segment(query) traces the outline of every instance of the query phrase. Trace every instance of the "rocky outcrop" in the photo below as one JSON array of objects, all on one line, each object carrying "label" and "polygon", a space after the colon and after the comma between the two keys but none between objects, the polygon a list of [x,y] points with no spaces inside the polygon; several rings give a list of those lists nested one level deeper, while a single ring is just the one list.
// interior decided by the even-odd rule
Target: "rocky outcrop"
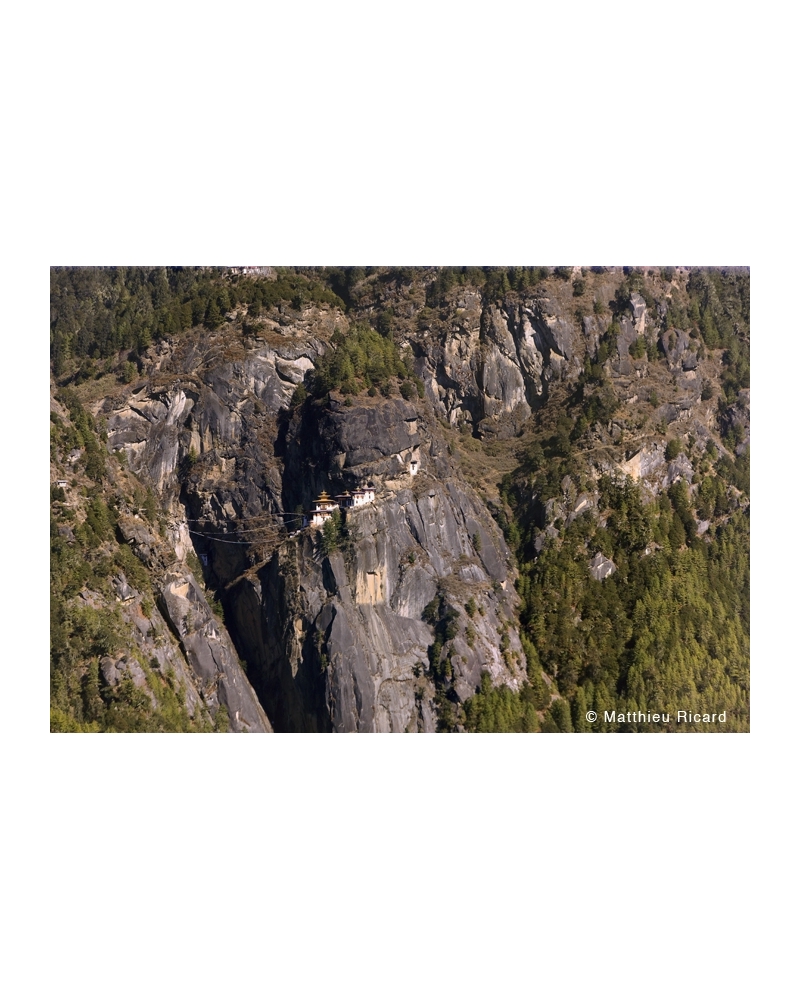
[{"label": "rocky outcrop", "polygon": [[109,687],[114,687],[127,678],[131,680],[134,686],[142,690],[149,696],[151,703],[155,706],[155,699],[147,684],[146,674],[134,657],[123,656],[116,660],[109,656],[105,656],[100,659],[99,670],[104,681]]},{"label": "rocky outcrop", "polygon": [[155,531],[141,517],[134,515],[127,515],[123,513],[118,516],[118,528],[124,539],[143,563],[151,568],[157,566],[164,553],[160,551],[160,542]]},{"label": "rocky outcrop", "polygon": [[270,732],[271,725],[242,670],[229,636],[215,619],[202,592],[191,574],[170,572],[161,592],[161,607],[165,618],[179,641],[205,703],[213,713],[220,705],[224,705],[229,713],[231,731]]},{"label": "rocky outcrop", "polygon": [[[122,573],[112,581],[119,600],[125,605],[123,613],[138,633],[138,644],[150,661],[152,668],[175,677],[188,711],[193,716],[201,705],[213,719],[222,705],[228,711],[230,730],[236,732],[272,732],[272,727],[245,674],[227,630],[215,617],[202,590],[184,561],[188,533],[185,523],[170,526],[167,537],[140,517],[122,513],[118,517],[118,530],[138,558],[160,579],[158,608],[143,612],[147,602],[131,587]],[[138,687],[145,683],[142,668],[130,659],[125,672],[118,666],[106,664],[103,674],[108,684],[114,687],[123,676],[130,676]],[[178,644],[178,650],[166,639],[165,624]]]},{"label": "rocky outcrop", "polygon": [[[285,542],[259,574],[241,581],[231,599],[237,632],[249,662],[260,664],[254,683],[272,709],[276,727],[344,731],[428,731],[435,728],[436,675],[445,660],[451,673],[442,687],[448,696],[462,701],[473,694],[485,669],[497,681],[517,688],[524,674],[524,660],[514,620],[515,597],[510,576],[510,555],[497,529],[468,487],[455,482],[431,483],[421,490],[402,489],[389,498],[347,514],[344,541],[337,551],[324,555],[313,532]],[[435,624],[423,621],[424,610],[440,594],[445,605],[459,611],[454,632],[438,652],[430,653],[436,642]],[[480,609],[470,618],[464,606],[471,600]]]},{"label": "rocky outcrop", "polygon": [[616,343],[617,354],[614,359],[613,368],[616,373],[623,376],[629,376],[633,370],[633,365],[630,353],[630,348],[639,335],[633,321],[628,315],[623,315],[618,322],[620,330],[617,336]]},{"label": "rocky outcrop", "polygon": [[687,331],[670,328],[661,333],[660,346],[671,368],[675,370],[683,368],[696,368],[696,356],[695,352],[689,352],[690,338]]},{"label": "rocky outcrop", "polygon": [[633,292],[630,297],[630,303],[633,316],[635,331],[637,335],[643,335],[645,332],[645,327],[647,320],[647,309],[645,300],[639,293]]},{"label": "rocky outcrop", "polygon": [[344,489],[352,489],[367,479],[378,479],[385,485],[395,485],[408,476],[411,460],[416,460],[424,470],[447,472],[440,441],[432,440],[429,418],[423,407],[398,398],[367,400],[349,407],[334,400],[327,404],[312,402],[296,412],[289,425],[283,449],[286,469],[292,469],[292,474],[284,476],[284,509],[292,510],[298,503],[308,505],[322,488],[337,493]]},{"label": "rocky outcrop", "polygon": [[112,450],[124,452],[130,467],[137,472],[146,471],[148,478],[161,489],[171,478],[179,459],[179,434],[194,403],[182,389],[154,394],[144,386],[139,392],[132,396],[118,409],[112,409],[107,418],[108,439]]},{"label": "rocky outcrop", "polygon": [[546,401],[548,383],[580,368],[577,358],[583,358],[582,339],[571,319],[558,312],[548,298],[541,298],[529,304],[509,303],[503,306],[488,303],[479,312],[473,299],[451,328],[444,332],[439,342],[428,346],[417,370],[427,383],[434,404],[453,426],[467,422],[477,434],[504,437],[515,435],[532,412]]},{"label": "rocky outcrop", "polygon": [[531,320],[534,328],[541,336],[547,363],[560,373],[565,363],[571,361],[578,356],[582,356],[575,326],[568,313],[551,299],[541,297],[535,301],[534,308],[527,313]]},{"label": "rocky outcrop", "polygon": [[677,480],[682,478],[691,483],[693,472],[692,462],[685,454],[680,454],[673,460],[668,463],[666,474],[663,478],[661,482],[662,487],[665,488],[673,484]]},{"label": "rocky outcrop", "polygon": [[617,568],[614,562],[609,558],[604,556],[601,552],[597,552],[589,564],[589,571],[592,577],[598,581],[602,581],[615,572]]},{"label": "rocky outcrop", "polygon": [[263,496],[254,497],[250,482],[268,493],[275,482],[275,459],[276,417],[287,407],[296,388],[313,367],[313,361],[326,347],[317,337],[287,339],[277,348],[260,345],[248,350],[226,348],[209,335],[202,342],[174,358],[172,376],[163,373],[160,364],[154,366],[150,380],[124,400],[107,400],[103,407],[110,450],[124,453],[129,467],[163,491],[174,488],[179,467],[191,457],[207,460],[227,477],[230,469],[224,463],[237,464],[246,474],[243,503],[262,505]]},{"label": "rocky outcrop", "polygon": [[661,477],[665,469],[664,447],[659,443],[654,443],[645,446],[626,461],[620,464],[620,468],[622,472],[636,480],[643,479],[648,480],[654,477]]}]

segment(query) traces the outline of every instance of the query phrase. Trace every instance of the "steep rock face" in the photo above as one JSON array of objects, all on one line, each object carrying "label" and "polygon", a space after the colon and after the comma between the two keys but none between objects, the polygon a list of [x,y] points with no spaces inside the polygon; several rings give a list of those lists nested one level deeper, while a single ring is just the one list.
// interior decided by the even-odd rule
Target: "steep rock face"
[{"label": "steep rock face", "polygon": [[[167,539],[137,516],[121,514],[118,519],[119,531],[140,560],[154,572],[155,580],[160,580],[157,609],[144,613],[144,604],[123,576],[115,580],[115,587],[124,610],[124,615],[139,634],[139,645],[150,658],[153,667],[166,675],[171,670],[184,694],[185,705],[193,716],[200,704],[213,716],[222,705],[228,710],[230,730],[234,732],[272,732],[272,727],[239,663],[235,648],[228,632],[215,618],[203,593],[183,558],[186,548],[186,525],[172,525]],[[115,683],[126,672],[112,662],[104,666],[107,683]],[[135,664],[131,661],[124,667],[135,683],[142,678],[135,674]],[[177,651],[164,633],[165,623],[178,645]]]},{"label": "steep rock face", "polygon": [[298,331],[295,339],[285,341],[277,349],[262,344],[251,350],[223,348],[210,336],[182,354],[174,347],[171,360],[172,376],[161,372],[161,360],[154,366],[151,378],[124,399],[108,399],[103,406],[110,450],[124,452],[130,469],[144,475],[161,491],[173,488],[178,467],[190,454],[206,459],[226,478],[236,464],[242,485],[240,503],[245,510],[250,502],[262,503],[263,497],[253,498],[252,483],[265,492],[280,492],[279,477],[274,477],[276,425],[275,420],[326,345],[316,338]]},{"label": "steep rock face", "polygon": [[165,618],[178,639],[205,702],[213,711],[220,703],[227,708],[232,731],[270,732],[272,727],[241,668],[231,641],[225,630],[216,622],[205,598],[191,573],[173,572],[168,573],[161,594],[161,604]]},{"label": "steep rock face", "polygon": [[[339,550],[323,555],[319,532],[307,531],[282,545],[262,570],[244,575],[229,598],[242,653],[251,666],[258,664],[255,683],[278,728],[348,731],[414,731],[435,729],[436,675],[444,658],[449,664],[446,685],[451,697],[464,699],[473,694],[485,669],[499,682],[517,685],[525,671],[517,630],[508,627],[508,655],[500,656],[502,623],[513,618],[514,595],[510,554],[493,520],[470,488],[455,479],[443,442],[425,404],[394,399],[361,402],[355,406],[308,404],[294,416],[286,432],[284,488],[285,510],[309,504],[320,489],[337,492],[370,478],[377,486],[376,503],[345,512],[345,538]],[[429,649],[435,642],[434,627],[422,621],[423,611],[438,594],[460,611],[458,629],[432,665]],[[471,595],[485,609],[466,640],[467,616],[462,607]],[[417,461],[417,476],[410,475],[410,461]]]},{"label": "steep rock face", "polygon": [[[662,332],[660,340],[661,347],[672,369],[681,369],[683,360],[687,357],[690,340],[688,332],[671,328]],[[696,356],[692,354],[689,364],[696,368]]]},{"label": "steep rock face", "polygon": [[[198,373],[194,368],[164,387],[153,383],[104,408],[110,449],[124,451],[135,470],[174,499],[176,543],[184,545],[189,532],[213,584],[220,588],[237,646],[269,717],[279,730],[429,731],[436,727],[437,699],[465,700],[475,692],[484,669],[498,682],[518,686],[524,675],[524,658],[514,620],[515,595],[510,553],[482,502],[456,475],[426,401],[361,397],[355,405],[310,400],[290,413],[286,405],[303,371],[312,347],[293,343],[289,357],[262,353]],[[167,574],[161,593],[161,608],[185,655],[203,698],[227,706],[233,727],[255,729],[267,719],[249,696],[249,685],[194,579]],[[367,480],[375,482],[376,503],[346,514],[346,537],[338,551],[322,556],[319,532],[309,530],[278,545],[283,514],[308,508],[322,488],[335,494]],[[144,524],[131,519],[127,533],[142,561],[154,560],[155,545]],[[423,622],[423,610],[438,596],[456,624],[447,639],[438,621]],[[463,606],[471,596],[484,611],[470,620]],[[176,490],[178,470],[182,470],[181,505]]]},{"label": "steep rock face", "polygon": [[[271,706],[276,727],[345,731],[431,731],[435,726],[435,690],[429,652],[436,639],[434,627],[422,620],[423,610],[441,593],[447,606],[460,610],[455,633],[438,655],[449,658],[448,690],[461,701],[473,693],[486,669],[496,682],[518,687],[525,672],[518,632],[511,624],[516,597],[508,577],[511,557],[498,531],[467,486],[451,481],[443,484],[432,481],[422,491],[403,490],[366,508],[347,512],[347,540],[339,550],[324,556],[312,532],[284,543],[256,578],[243,578],[231,602],[248,663],[260,663],[256,686]],[[482,610],[471,622],[463,607],[471,597]],[[508,633],[508,657],[500,655],[503,631]]]},{"label": "steep rock face", "polygon": [[418,370],[428,384],[435,403],[453,426],[466,421],[479,433],[507,437],[516,434],[529,415],[546,400],[548,385],[551,381],[579,371],[585,339],[597,330],[597,321],[591,317],[591,331],[578,331],[570,318],[559,311],[557,304],[544,297],[526,305],[509,303],[503,306],[489,303],[479,311],[471,298],[451,328],[445,331],[437,343],[427,345]]},{"label": "steep rock face", "polygon": [[110,448],[115,451],[124,451],[130,468],[137,473],[145,471],[149,479],[161,489],[173,474],[179,455],[179,433],[194,403],[183,390],[167,391],[155,395],[144,386],[139,392],[132,395],[119,408],[111,408],[106,420]]},{"label": "steep rock face", "polygon": [[645,299],[638,293],[635,292],[630,295],[630,301],[631,309],[633,314],[634,324],[637,335],[643,335],[645,331],[645,327],[647,320],[647,308]]},{"label": "steep rock face", "polygon": [[425,406],[394,398],[388,399],[364,400],[353,406],[346,406],[333,400],[326,406],[311,402],[295,414],[288,427],[283,450],[286,473],[284,477],[285,509],[292,510],[299,503],[309,504],[320,490],[354,489],[362,480],[374,479],[391,488],[409,480],[412,460],[417,462],[417,467],[438,474],[447,474],[449,467],[444,459],[442,442],[432,431]]},{"label": "steep rock face", "polygon": [[613,361],[612,368],[615,373],[622,376],[629,376],[636,370],[628,350],[637,338],[638,334],[636,326],[629,316],[625,315],[619,319],[620,330],[616,339],[616,354]]},{"label": "steep rock face", "polygon": [[548,355],[547,362],[560,370],[565,362],[572,361],[578,354],[578,335],[572,320],[564,309],[548,298],[542,297],[537,299],[532,310],[528,313],[534,328],[542,338],[543,346]]}]

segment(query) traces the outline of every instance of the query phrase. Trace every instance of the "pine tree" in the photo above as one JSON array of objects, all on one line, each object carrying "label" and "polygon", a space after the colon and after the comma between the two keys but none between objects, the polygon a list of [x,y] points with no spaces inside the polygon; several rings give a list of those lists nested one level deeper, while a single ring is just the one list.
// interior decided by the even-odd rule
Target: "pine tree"
[{"label": "pine tree", "polygon": [[583,689],[579,688],[573,701],[572,710],[573,727],[575,732],[581,733],[586,732],[591,732],[592,727],[590,722],[586,718],[586,714],[588,710],[586,697]]},{"label": "pine tree", "polygon": [[205,319],[206,325],[211,329],[215,329],[222,323],[222,315],[215,299],[211,299],[208,306]]},{"label": "pine tree", "polygon": [[568,703],[563,699],[559,699],[552,704],[550,714],[558,732],[564,732],[568,733],[574,731]]}]

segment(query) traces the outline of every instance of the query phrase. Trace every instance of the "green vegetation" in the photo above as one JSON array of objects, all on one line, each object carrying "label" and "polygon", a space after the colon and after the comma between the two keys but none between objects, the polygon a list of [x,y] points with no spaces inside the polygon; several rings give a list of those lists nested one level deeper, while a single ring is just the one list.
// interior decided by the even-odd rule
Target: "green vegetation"
[{"label": "green vegetation", "polygon": [[499,299],[511,292],[525,293],[533,290],[539,283],[550,275],[550,269],[546,267],[444,267],[439,269],[435,278],[426,288],[426,306],[433,308],[444,306],[452,289],[462,286],[468,286],[481,289],[489,299]]},{"label": "green vegetation", "polygon": [[428,650],[430,676],[434,684],[439,731],[451,731],[455,725],[456,715],[456,700],[452,685],[453,671],[450,655],[443,656],[443,649],[446,643],[455,638],[458,632],[458,620],[461,614],[449,601],[445,593],[441,589],[423,611],[421,618],[434,629],[434,641]]},{"label": "green vegetation", "polygon": [[680,440],[673,438],[667,444],[665,451],[665,457],[667,461],[671,461],[676,458],[682,451]]},{"label": "green vegetation", "polygon": [[[526,698],[536,702],[541,731],[663,730],[660,723],[605,721],[605,712],[666,712],[675,720],[677,711],[727,712],[726,730],[746,731],[749,726],[749,451],[741,412],[733,407],[748,381],[749,327],[749,277],[737,272],[694,271],[687,292],[673,289],[667,324],[693,330],[701,359],[704,347],[723,349],[722,397],[718,408],[719,430],[726,450],[721,454],[711,441],[699,456],[694,438],[668,440],[664,454],[669,462],[685,449],[696,470],[692,488],[680,479],[655,501],[646,501],[638,485],[628,478],[605,476],[593,483],[590,456],[597,440],[608,441],[618,401],[602,365],[615,352],[620,320],[635,290],[652,301],[644,275],[630,268],[611,305],[613,320],[567,396],[533,416],[534,437],[520,454],[517,470],[503,478],[497,520],[518,560],[521,634],[528,661],[528,691],[493,690],[489,684],[465,705],[466,728],[484,731],[523,730]],[[562,503],[566,489],[599,494],[598,510],[567,521],[549,514],[551,503]],[[617,570],[600,582],[592,578],[588,565],[597,552],[613,560]],[[660,363],[649,340],[638,337],[629,353]],[[702,400],[715,396],[711,381],[703,380]],[[655,386],[646,396],[653,409],[661,404]],[[668,423],[661,421],[652,430],[666,436]],[[585,719],[588,711],[598,712],[598,721],[590,725]],[[698,536],[698,521],[710,522],[707,532]],[[552,679],[552,698],[543,685],[543,676]],[[640,427],[647,427],[648,414],[639,412]]]},{"label": "green vegetation", "polygon": [[324,522],[321,535],[321,550],[324,555],[329,555],[339,548],[344,538],[341,513],[337,507],[333,512],[331,517]]},{"label": "green vegetation", "polygon": [[70,422],[66,425],[54,414],[56,420],[51,419],[51,452],[59,447],[65,452],[75,449],[83,449],[81,464],[89,478],[99,484],[103,482],[105,474],[105,452],[98,441],[91,416],[84,410],[76,394],[67,388],[59,393],[58,399],[68,408]]},{"label": "green vegetation", "polygon": [[[163,267],[53,267],[50,272],[51,352],[53,371],[57,378],[74,365],[79,365],[77,382],[98,375],[93,359],[112,358],[121,351],[143,352],[154,340],[202,325],[215,330],[231,310],[238,309],[252,318],[280,303],[289,303],[296,310],[312,304],[344,307],[344,303],[321,277],[302,274],[298,269],[278,269],[277,280],[239,276],[227,277],[221,268]],[[132,368],[126,366],[120,374],[126,382],[134,376]]]},{"label": "green vegetation", "polygon": [[[104,455],[91,417],[81,406],[75,394],[65,389],[59,397],[71,414],[66,421],[54,414],[51,423],[51,450],[54,461],[61,461],[74,448],[84,448],[85,473],[100,488],[90,490],[84,486],[78,507],[68,505],[63,489],[51,490],[50,556],[51,732],[144,732],[211,731],[214,725],[207,713],[191,718],[185,708],[184,694],[171,671],[161,672],[157,659],[149,662],[143,656],[135,632],[122,616],[111,579],[123,573],[129,584],[142,595],[140,609],[148,619],[155,609],[148,572],[127,544],[121,541],[116,530],[120,497],[107,483]],[[104,683],[99,661],[106,656],[138,665],[146,678],[147,690],[137,686],[130,675],[112,687]],[[137,486],[127,501],[155,521],[157,512],[152,494]]]},{"label": "green vegetation", "polygon": [[489,673],[485,671],[482,675],[480,691],[472,698],[468,700],[465,706],[465,728],[472,732],[536,732],[540,727],[533,696],[533,689],[527,685],[519,696],[506,687],[494,688]]},{"label": "green vegetation", "polygon": [[[162,674],[143,659],[135,637],[115,603],[109,580],[122,570],[131,585],[148,592],[149,580],[145,569],[126,544],[118,544],[114,539],[115,511],[96,496],[89,506],[85,522],[74,529],[74,540],[60,533],[58,516],[51,521],[51,594],[50,619],[51,663],[51,732],[146,732],[211,731],[211,720],[206,716],[192,719],[185,708],[183,691],[178,687],[173,676]],[[117,659],[124,656],[141,666],[156,702],[128,676],[112,688],[105,684],[98,665],[105,655]],[[103,608],[94,608],[79,596],[84,587],[106,599]],[[145,598],[141,610],[152,613],[153,604]]]},{"label": "green vegetation", "polygon": [[635,359],[641,359],[647,354],[647,342],[645,338],[639,335],[629,348],[629,354]]},{"label": "green vegetation", "polygon": [[410,366],[410,358],[403,358],[394,342],[365,324],[355,324],[347,334],[337,331],[331,339],[332,350],[319,360],[313,379],[312,387],[315,397],[322,397],[331,391],[337,389],[346,395],[354,396],[364,390],[376,390],[387,396],[398,390],[408,399],[417,394],[418,389]]},{"label": "green vegetation", "polygon": [[[657,723],[605,723],[605,711],[669,712],[675,720],[677,711],[728,712],[726,730],[746,731],[749,726],[749,509],[740,507],[721,476],[706,476],[694,497],[683,480],[676,481],[658,504],[646,504],[633,480],[605,477],[600,480],[600,508],[608,513],[605,528],[589,515],[581,516],[536,554],[533,544],[539,530],[521,495],[506,489],[517,515],[508,539],[515,541],[520,567],[518,590],[523,601],[520,617],[529,662],[539,663],[555,681],[560,696],[544,714],[542,731],[582,731],[587,710],[599,713],[592,731],[664,729]],[[487,699],[483,692],[467,703],[468,728],[504,732],[508,726],[522,728],[526,694],[496,693],[494,714],[486,712]],[[615,561],[617,572],[601,581],[593,580],[587,566],[597,550]],[[718,518],[705,538],[698,538],[695,514],[703,519]]]},{"label": "green vegetation", "polygon": [[696,268],[691,271],[687,285],[687,299],[683,301],[676,297],[671,301],[665,319],[665,328],[691,329],[693,335],[699,337],[706,348],[723,350],[723,391],[726,401],[730,404],[734,402],[740,390],[749,387],[750,287],[749,270],[733,268]]},{"label": "green vegetation", "polygon": [[729,456],[723,454],[716,466],[716,472],[721,479],[746,495],[749,495],[750,465],[749,446],[743,454],[732,460]]}]

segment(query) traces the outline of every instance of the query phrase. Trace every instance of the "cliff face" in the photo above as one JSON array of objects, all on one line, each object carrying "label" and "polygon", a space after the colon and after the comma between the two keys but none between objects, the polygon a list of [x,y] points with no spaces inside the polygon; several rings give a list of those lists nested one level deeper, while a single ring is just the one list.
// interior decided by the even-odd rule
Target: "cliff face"
[{"label": "cliff face", "polygon": [[[226,729],[232,732],[272,732],[271,724],[242,668],[228,631],[215,614],[187,561],[195,555],[183,518],[159,517],[155,505],[144,503],[137,479],[116,463],[107,462],[102,485],[92,483],[78,470],[83,448],[76,448],[67,472],[61,465],[58,474],[70,477],[57,502],[60,525],[53,543],[51,571],[67,592],[53,595],[53,639],[55,656],[65,661],[64,676],[70,677],[69,668],[84,668],[70,648],[70,630],[84,636],[81,652],[95,653],[96,673],[91,662],[82,679],[82,692],[56,691],[55,704],[79,693],[91,723],[125,730]],[[71,594],[76,571],[83,569],[74,560],[81,552],[98,566],[80,592]],[[176,427],[167,419],[180,409],[152,399],[150,413],[163,411],[162,420],[152,421],[155,427]],[[69,428],[69,414],[54,400],[50,403],[58,426]]]},{"label": "cliff face", "polygon": [[[451,726],[454,709],[477,693],[487,672],[495,685],[520,691],[528,675],[520,633],[516,566],[498,524],[506,517],[499,487],[502,476],[525,461],[515,442],[539,427],[577,439],[586,462],[540,500],[528,484],[535,526],[535,553],[588,510],[604,525],[596,482],[603,472],[629,474],[654,499],[681,478],[695,490],[705,446],[719,445],[721,432],[741,456],[749,443],[749,393],[745,388],[724,408],[717,392],[721,370],[674,304],[684,294],[686,274],[650,281],[647,297],[634,291],[620,301],[621,269],[576,269],[571,280],[548,280],[527,294],[492,294],[468,287],[455,289],[436,309],[422,308],[418,286],[367,281],[348,312],[334,305],[274,309],[249,329],[244,311],[233,310],[218,331],[197,328],[147,349],[140,358],[141,379],[96,394],[87,401],[125,475],[152,489],[163,511],[160,526],[131,506],[119,511],[118,533],[153,577],[156,605],[138,619],[127,609],[143,607],[142,593],[120,601],[147,660],[178,676],[186,707],[213,715],[224,705],[235,731],[430,731]],[[334,349],[336,331],[391,314],[392,338],[407,353],[420,393],[407,381],[402,395],[340,389],[305,396],[322,359]],[[322,489],[334,496],[369,481],[376,487],[375,502],[346,512],[336,533],[301,528],[301,519]],[[101,668],[109,686],[137,672],[132,658],[106,657]],[[589,570],[597,581],[617,571],[608,553],[596,553]],[[589,414],[559,431],[567,403]],[[667,454],[667,436],[690,443],[682,454]],[[228,632],[206,595],[213,590],[224,609]]]},{"label": "cliff face", "polygon": [[[454,315],[448,316],[420,345],[419,369],[429,386],[435,405],[454,427],[466,423],[479,434],[506,437],[517,435],[530,414],[547,402],[549,384],[579,375],[586,351],[594,352],[600,336],[607,330],[610,316],[586,316],[579,328],[569,295],[554,289],[523,302],[487,303],[477,292],[467,292],[456,297]],[[613,297],[615,285],[603,281],[596,292],[600,298]]]},{"label": "cliff face", "polygon": [[[240,581],[230,596],[238,635],[250,662],[259,663],[255,684],[267,704],[281,706],[272,713],[277,728],[349,731],[434,731],[437,695],[463,700],[472,695],[487,669],[496,682],[518,688],[525,671],[514,620],[515,596],[509,580],[509,554],[497,530],[469,490],[459,483],[430,481],[422,490],[402,489],[363,509],[347,513],[346,538],[340,549],[325,555],[308,532],[282,544],[265,567]],[[450,643],[447,676],[432,676],[428,650],[436,642],[435,625],[422,620],[423,612],[437,597],[459,613]],[[500,650],[503,629],[510,631],[510,656],[503,660]],[[472,620],[463,609],[471,597],[479,609]]]},{"label": "cliff face", "polygon": [[[224,705],[232,732],[270,732],[272,727],[240,665],[238,656],[228,631],[213,613],[206,596],[185,560],[191,550],[186,530],[181,523],[170,525],[164,537],[159,528],[148,524],[138,515],[121,513],[116,522],[122,538],[150,571],[156,598],[156,608],[150,607],[143,629],[135,614],[142,616],[142,596],[129,587],[126,580],[117,587],[129,619],[137,626],[142,635],[139,641],[143,652],[150,655],[152,666],[164,674],[171,669],[185,690],[186,703],[193,715],[196,706],[202,705],[213,717]],[[106,679],[113,683],[112,676],[104,671],[105,663],[100,662]]]},{"label": "cliff face", "polygon": [[[292,383],[282,389],[275,381],[297,361],[266,352],[209,374],[188,393],[179,386],[145,387],[105,409],[110,450],[124,450],[133,469],[165,487],[194,448],[199,456],[185,478],[180,499],[191,517],[185,527],[223,599],[241,657],[276,727],[289,730],[411,731],[436,729],[436,698],[463,700],[473,694],[485,670],[498,682],[517,688],[524,675],[524,661],[514,619],[515,596],[510,552],[480,498],[457,476],[430,408],[421,400],[365,398],[357,405],[308,403],[287,419],[285,408]],[[318,532],[310,530],[282,542],[276,529],[281,513],[307,508],[322,488],[335,495],[368,479],[377,485],[375,503],[346,512],[343,539],[336,550],[323,554]],[[428,650],[435,642],[436,622],[423,622],[423,611],[438,596],[458,614],[456,632],[448,641],[447,676],[432,678]],[[176,631],[181,634],[179,600],[187,588],[177,581],[166,586],[163,597]],[[211,667],[209,657],[180,635],[203,677]],[[463,606],[471,597],[483,610],[470,619]],[[214,627],[205,621],[194,637]],[[505,656],[499,651],[506,633]]]}]

